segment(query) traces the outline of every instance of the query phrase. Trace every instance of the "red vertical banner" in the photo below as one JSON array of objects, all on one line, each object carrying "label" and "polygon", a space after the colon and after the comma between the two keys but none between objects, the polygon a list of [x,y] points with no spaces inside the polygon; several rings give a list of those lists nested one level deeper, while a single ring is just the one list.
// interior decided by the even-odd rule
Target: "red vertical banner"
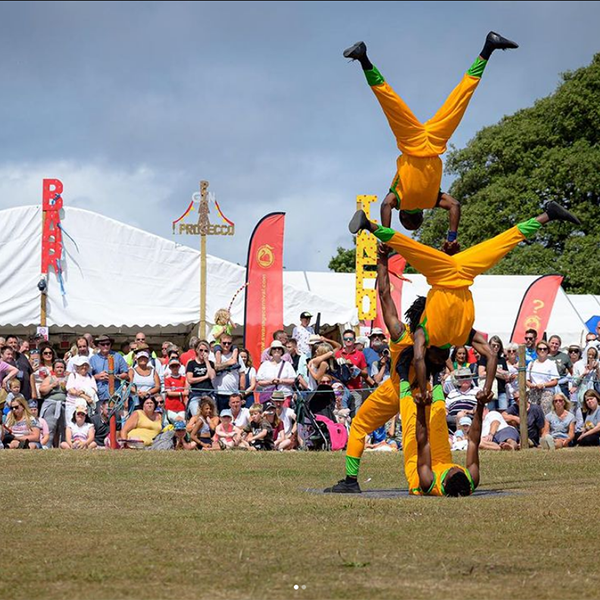
[{"label": "red vertical banner", "polygon": [[62,233],[60,227],[60,210],[63,205],[62,196],[63,186],[62,182],[56,179],[43,179],[43,201],[42,208],[44,215],[42,238],[41,269],[41,273],[48,274],[48,266],[53,266],[56,273],[59,274],[60,270],[60,261],[62,257]]},{"label": "red vertical banner", "polygon": [[524,343],[524,337],[526,329],[535,329],[538,334],[538,339],[541,339],[544,332],[546,331],[556,296],[563,280],[563,277],[559,275],[546,275],[539,278],[532,283],[527,290],[523,298],[515,323],[511,337],[511,342],[520,344]]},{"label": "red vertical banner", "polygon": [[285,213],[271,213],[261,219],[256,226],[250,239],[247,263],[244,328],[244,344],[251,354],[254,364],[259,365],[261,353],[271,344],[273,332],[283,327],[283,246]]},{"label": "red vertical banner", "polygon": [[[388,269],[392,299],[401,321],[403,320],[402,313],[402,293],[403,281],[411,281],[403,276],[403,274],[406,264],[406,260],[401,256],[397,254],[388,259]],[[378,327],[387,332],[387,329],[383,317],[381,305],[379,298],[379,294],[377,294],[377,314],[372,323],[372,328]]]}]

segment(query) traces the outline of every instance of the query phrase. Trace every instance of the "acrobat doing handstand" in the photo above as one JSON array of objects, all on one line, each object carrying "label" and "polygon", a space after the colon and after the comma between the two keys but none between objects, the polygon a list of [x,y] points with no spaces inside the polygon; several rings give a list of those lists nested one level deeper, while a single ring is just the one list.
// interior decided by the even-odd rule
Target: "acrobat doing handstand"
[{"label": "acrobat doing handstand", "polygon": [[446,150],[448,141],[458,126],[479,83],[491,54],[496,50],[518,48],[517,44],[491,31],[487,36],[481,53],[432,119],[422,123],[418,120],[407,105],[385,80],[376,67],[370,62],[364,42],[359,42],[344,51],[344,56],[360,62],[368,83],[376,96],[388,121],[401,153],[397,160],[397,172],[381,207],[381,221],[384,227],[390,227],[392,208],[400,210],[400,222],[408,230],[418,229],[423,221],[423,210],[439,207],[449,211],[449,229],[443,250],[451,254],[459,251],[457,236],[460,217],[460,203],[440,189],[443,168],[440,157]]}]

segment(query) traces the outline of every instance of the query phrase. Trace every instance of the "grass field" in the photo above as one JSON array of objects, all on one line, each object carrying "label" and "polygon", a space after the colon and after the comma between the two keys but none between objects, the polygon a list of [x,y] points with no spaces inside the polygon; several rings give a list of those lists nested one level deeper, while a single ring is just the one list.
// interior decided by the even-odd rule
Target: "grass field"
[{"label": "grass field", "polygon": [[[443,498],[368,499],[360,496],[310,494],[305,489],[329,486],[343,476],[344,456],[339,453],[229,453],[0,451],[2,552],[0,556],[0,598],[267,598],[595,598],[599,596],[600,574],[595,553],[600,535],[599,507],[600,452],[580,449],[554,452],[488,453],[482,456],[482,489],[503,489],[512,494],[455,499]],[[372,478],[363,488],[405,487],[400,454],[367,454],[362,462],[361,479]]]}]

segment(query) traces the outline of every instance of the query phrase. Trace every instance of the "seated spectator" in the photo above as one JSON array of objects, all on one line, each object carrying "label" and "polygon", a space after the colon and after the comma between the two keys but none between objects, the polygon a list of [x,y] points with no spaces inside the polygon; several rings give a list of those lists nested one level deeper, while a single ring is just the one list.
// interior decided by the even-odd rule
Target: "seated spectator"
[{"label": "seated spectator", "polygon": [[19,394],[12,398],[9,405],[10,411],[1,430],[2,434],[2,442],[5,447],[11,449],[19,449],[36,448],[40,440],[40,429],[39,422],[35,419],[31,413],[27,402],[23,395]]},{"label": "seated spectator", "polygon": [[[529,445],[537,447],[540,443],[540,439],[545,423],[545,419],[543,411],[539,405],[533,404],[527,398],[527,422]],[[514,403],[501,413],[508,424],[520,431],[520,415],[519,411],[520,393],[517,388],[513,393]]]},{"label": "seated spectator", "polygon": [[72,418],[71,422],[67,423],[65,434],[65,441],[61,442],[60,449],[92,449],[97,446],[94,440],[95,434],[94,427],[88,414],[87,403],[78,403],[75,408],[75,413]]},{"label": "seated spectator", "polygon": [[151,446],[154,439],[162,430],[162,415],[156,411],[157,405],[157,400],[151,396],[145,399],[140,409],[135,410],[126,422],[121,431],[120,439],[125,440],[140,440],[144,446]]},{"label": "seated spectator", "polygon": [[233,419],[230,409],[223,409],[220,414],[220,424],[216,427],[215,434],[215,440],[221,449],[222,450],[230,450],[241,446],[241,445],[245,446],[242,439],[241,430],[233,425]]},{"label": "seated spectator", "polygon": [[173,424],[181,420],[185,421],[189,392],[189,385],[186,377],[180,374],[180,369],[181,365],[179,359],[174,357],[169,360],[168,368],[169,370],[164,379],[165,409],[168,422]]},{"label": "seated spectator", "polygon": [[584,446],[596,446],[600,445],[600,409],[599,404],[600,398],[600,394],[594,390],[587,390],[584,395],[584,429],[580,434],[575,433],[575,438],[571,445]]},{"label": "seated spectator", "polygon": [[[273,437],[273,429],[270,423],[263,415],[263,406],[257,402],[249,409],[251,417],[249,425],[245,430],[246,436],[245,441],[249,446],[249,450],[272,450],[274,446]],[[274,406],[268,402],[264,406],[265,410],[274,411]]]},{"label": "seated spectator", "polygon": [[99,401],[97,408],[97,413],[91,416],[91,421],[94,426],[94,441],[97,448],[101,449],[110,447],[110,430],[109,407],[109,401]]},{"label": "seated spectator", "polygon": [[215,416],[216,406],[212,398],[206,396],[201,398],[199,406],[199,413],[191,419],[187,426],[187,430],[190,434],[191,440],[195,442],[198,449],[208,450],[219,448],[218,443],[213,441],[217,426],[219,425],[219,417]]},{"label": "seated spectator", "polygon": [[589,347],[586,352],[586,358],[578,360],[573,366],[573,373],[570,386],[571,400],[579,406],[585,411],[584,400],[585,393],[589,390],[593,390],[596,382],[600,382],[600,362],[598,359],[598,350],[594,347]]},{"label": "seated spectator", "polygon": [[[472,371],[474,381],[477,374],[477,363],[470,363],[469,358],[468,349],[464,346],[457,346],[454,347],[446,364],[446,373],[444,380],[450,378],[453,372],[455,372],[460,369],[468,369]],[[452,390],[452,381],[450,380],[447,387],[448,392]]]},{"label": "seated spectator", "polygon": [[519,434],[517,430],[508,424],[499,412],[495,411],[491,411],[486,407],[484,410],[484,415],[482,425],[482,435],[480,445],[480,449],[495,450],[515,450],[519,449]]},{"label": "seated spectator", "polygon": [[186,370],[186,377],[190,388],[188,406],[187,405],[188,412],[192,417],[198,414],[201,398],[208,396],[212,397],[215,391],[213,384],[216,374],[213,363],[210,360],[210,348],[209,343],[203,340],[198,340],[195,346],[195,357],[188,360]]},{"label": "seated spectator", "polygon": [[134,352],[134,364],[129,370],[129,379],[135,387],[139,404],[142,405],[146,398],[159,394],[161,386],[159,377],[155,367],[150,361],[150,355],[148,347],[145,344],[139,343],[137,348]]},{"label": "seated spectator", "polygon": [[323,385],[331,385],[335,396],[335,407],[333,410],[335,421],[345,426],[348,432],[350,429],[351,423],[350,414],[350,410],[347,406],[347,400],[345,401],[345,392],[343,384],[339,382],[333,382],[329,379],[323,378]]},{"label": "seated spectator", "polygon": [[291,363],[282,360],[285,349],[284,345],[278,341],[274,341],[269,349],[269,353],[271,360],[264,362],[260,366],[257,373],[257,385],[262,388],[261,395],[261,402],[264,403],[270,398],[273,391],[279,390],[293,394],[293,386],[296,378],[296,374]]},{"label": "seated spectator", "polygon": [[464,416],[459,419],[457,429],[453,436],[451,436],[451,451],[460,451],[467,450],[468,444],[468,436],[472,422],[472,418]]},{"label": "seated spectator", "polygon": [[254,368],[251,356],[247,349],[242,349],[239,353],[239,361],[242,366],[240,372],[240,389],[242,392],[242,397],[245,401],[245,409],[252,405],[254,399],[253,394],[256,389],[257,384],[256,377],[256,369]]},{"label": "seated spectator", "polygon": [[530,361],[527,368],[527,376],[526,383],[528,390],[528,395],[531,403],[540,405],[545,415],[550,411],[555,390],[558,384],[559,376],[556,363],[548,359],[549,355],[549,345],[544,341],[539,341],[536,347],[537,358]]},{"label": "seated spectator", "polygon": [[570,411],[570,402],[564,394],[559,393],[554,395],[551,412],[545,416],[545,425],[542,434],[540,445],[543,448],[554,450],[566,447],[574,440],[575,434],[575,417]]},{"label": "seated spectator", "polygon": [[233,425],[243,430],[248,425],[250,418],[250,414],[248,409],[242,406],[242,398],[239,393],[235,393],[230,396],[229,403],[229,407],[232,413]]},{"label": "seated spectator", "polygon": [[45,419],[39,417],[38,400],[34,399],[30,399],[28,403],[29,408],[33,418],[39,422],[40,430],[40,441],[36,443],[32,442],[39,448],[46,449],[53,446],[49,445],[49,438],[50,438],[48,425]]},{"label": "seated spectator", "polygon": [[98,399],[97,392],[97,385],[96,381],[90,372],[90,363],[91,359],[83,355],[75,357],[73,364],[75,368],[75,373],[71,373],[67,378],[66,389],[65,419],[66,423],[72,422],[72,418],[75,411],[75,407],[80,400],[84,400],[88,406],[88,411],[94,413]]},{"label": "seated spectator", "polygon": [[188,441],[186,438],[186,425],[184,420],[177,420],[174,424],[174,436],[173,440],[174,450],[195,450],[197,446],[196,442],[192,441]]},{"label": "seated spectator", "polygon": [[473,385],[473,375],[470,369],[466,368],[459,368],[444,384],[444,390],[450,388],[446,398],[447,423],[450,431],[453,432],[457,429],[457,421],[463,416],[473,416],[477,404],[476,395],[480,390]]}]

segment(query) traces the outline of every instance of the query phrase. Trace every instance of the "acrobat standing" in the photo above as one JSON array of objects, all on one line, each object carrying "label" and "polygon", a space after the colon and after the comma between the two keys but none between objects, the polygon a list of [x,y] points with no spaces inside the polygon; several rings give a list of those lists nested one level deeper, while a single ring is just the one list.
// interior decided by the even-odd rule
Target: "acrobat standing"
[{"label": "acrobat standing", "polygon": [[397,171],[388,193],[381,206],[381,222],[384,227],[391,227],[391,215],[394,208],[400,210],[400,222],[408,230],[418,229],[423,221],[423,210],[439,207],[449,211],[449,229],[443,250],[451,254],[459,251],[457,239],[460,216],[460,203],[440,189],[443,167],[440,157],[446,150],[448,141],[458,126],[479,83],[491,54],[496,50],[518,48],[517,44],[491,31],[487,36],[481,53],[432,119],[422,123],[418,120],[407,105],[385,80],[376,67],[370,62],[364,42],[358,42],[343,52],[344,57],[359,61],[364,71],[367,81],[378,100],[387,119],[401,153],[397,160]]}]

